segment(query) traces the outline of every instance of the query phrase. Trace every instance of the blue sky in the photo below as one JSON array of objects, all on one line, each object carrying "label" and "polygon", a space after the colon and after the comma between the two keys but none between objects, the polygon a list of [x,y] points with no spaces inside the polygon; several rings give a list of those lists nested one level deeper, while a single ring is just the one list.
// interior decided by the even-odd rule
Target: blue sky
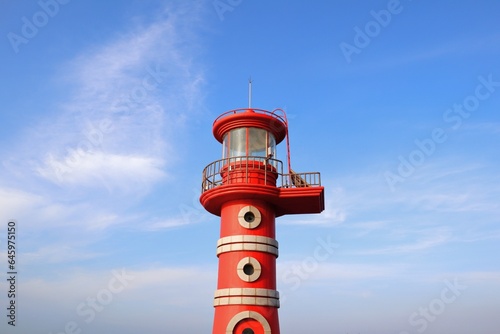
[{"label": "blue sky", "polygon": [[[224,111],[247,106],[247,79],[253,78],[253,106],[265,109],[283,108],[289,116],[292,167],[298,171],[320,171],[326,191],[326,210],[320,215],[289,216],[278,218],[277,235],[280,245],[278,284],[282,297],[280,320],[282,333],[305,333],[312,327],[319,333],[411,334],[416,333],[494,333],[500,325],[500,267],[498,259],[500,234],[500,145],[500,4],[496,1],[228,1],[84,1],[43,0],[24,2],[0,1],[0,54],[2,59],[0,101],[0,278],[7,272],[6,236],[8,220],[17,220],[18,245],[17,328],[6,325],[7,281],[0,280],[1,333],[209,333],[213,321],[212,297],[216,286],[218,218],[207,214],[198,202],[202,168],[221,157],[221,147],[211,134],[212,121]],[[277,158],[287,159],[281,147]]]}]

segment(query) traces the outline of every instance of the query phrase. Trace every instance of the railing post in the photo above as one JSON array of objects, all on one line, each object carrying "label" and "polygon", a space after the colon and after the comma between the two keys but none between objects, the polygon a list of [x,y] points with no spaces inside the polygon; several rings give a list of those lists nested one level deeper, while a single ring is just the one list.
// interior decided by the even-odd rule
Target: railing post
[{"label": "railing post", "polygon": [[264,184],[267,185],[267,164],[268,160],[266,159],[264,159]]},{"label": "railing post", "polygon": [[245,183],[248,183],[249,179],[248,181],[248,167],[249,161],[248,157],[246,157],[245,170]]}]

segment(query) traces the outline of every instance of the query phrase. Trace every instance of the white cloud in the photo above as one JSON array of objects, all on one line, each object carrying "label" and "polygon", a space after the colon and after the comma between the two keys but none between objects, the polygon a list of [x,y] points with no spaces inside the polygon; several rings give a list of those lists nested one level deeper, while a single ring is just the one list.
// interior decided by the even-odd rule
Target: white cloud
[{"label": "white cloud", "polygon": [[326,263],[319,266],[317,278],[323,280],[345,280],[349,281],[354,280],[366,280],[374,278],[394,278],[394,276],[402,271],[402,269],[395,265],[382,265],[360,264],[342,264]]},{"label": "white cloud", "polygon": [[473,123],[469,122],[467,123],[462,125],[461,129],[464,131],[468,131],[484,135],[485,134],[500,134],[500,123],[498,122],[477,122]]},{"label": "white cloud", "polygon": [[[323,262],[318,265],[316,270],[312,271],[301,270],[312,280],[355,280],[364,280],[372,278],[392,278],[395,274],[400,272],[401,268],[395,265],[356,264],[346,264]],[[279,262],[278,269],[279,273],[290,271],[290,268],[297,267],[303,267],[303,262],[293,261],[289,261],[285,262]],[[286,284],[282,287],[286,289]],[[281,278],[283,275],[279,275]],[[309,278],[304,279],[308,280]]]},{"label": "white cloud", "polygon": [[37,168],[40,175],[55,183],[63,185],[91,187],[105,187],[110,191],[115,189],[122,190],[132,189],[136,190],[148,185],[152,184],[165,177],[165,172],[162,170],[164,162],[158,158],[135,155],[104,154],[103,152],[77,154],[79,152],[74,152],[72,157],[67,156],[62,160],[56,160],[52,157],[46,159],[44,167]]},{"label": "white cloud", "polygon": [[25,223],[47,228],[56,226],[75,227],[94,230],[129,221],[133,217],[147,219],[143,213],[127,212],[126,216],[121,213],[149,193],[161,182],[169,181],[175,172],[172,168],[179,162],[182,145],[176,138],[184,129],[185,121],[189,116],[200,112],[203,96],[199,91],[204,82],[203,70],[197,61],[199,42],[195,32],[200,22],[201,8],[198,2],[188,3],[167,3],[164,10],[146,24],[136,17],[128,31],[123,31],[103,44],[89,47],[73,59],[61,64],[59,76],[55,89],[71,87],[65,101],[49,102],[57,107],[49,111],[41,109],[39,123],[17,133],[16,145],[5,149],[2,162],[3,172],[0,177],[0,198],[2,202],[0,217],[20,219]]},{"label": "white cloud", "polygon": [[[44,230],[59,229],[61,234],[69,229],[76,228],[82,232],[86,231],[94,233],[98,230],[102,230],[112,225],[128,222],[136,217],[129,215],[126,217],[119,217],[113,210],[116,206],[109,208],[104,206],[110,204],[101,200],[100,207],[84,201],[78,201],[68,200],[64,198],[53,198],[11,188],[0,188],[0,218],[5,221],[11,219],[17,220],[22,230],[28,231],[34,233]],[[46,237],[39,239],[39,242],[46,244],[52,241]]]},{"label": "white cloud", "polygon": [[[383,174],[368,174],[350,175],[339,179],[336,183],[344,189],[347,216],[357,217],[362,213],[370,211],[374,214],[382,212],[386,214],[384,221],[399,221],[400,217],[395,214],[404,209],[411,213],[407,219],[425,215],[429,217],[428,213],[454,213],[461,218],[460,214],[469,212],[483,214],[500,213],[496,194],[500,191],[498,183],[490,182],[498,177],[488,172],[488,166],[471,163],[460,158],[446,158],[436,157],[435,162],[428,162],[402,183],[392,193],[384,180]],[[442,218],[438,215],[434,216],[438,219]]]},{"label": "white cloud", "polygon": [[345,198],[346,198],[345,189],[336,185],[337,184],[328,183],[325,187],[325,209],[321,214],[307,215],[305,219],[301,216],[295,217],[289,217],[283,220],[283,224],[290,225],[308,225],[329,226],[341,224],[347,219],[347,210]]},{"label": "white cloud", "polygon": [[176,218],[171,218],[159,221],[154,222],[150,224],[146,228],[147,230],[154,231],[165,229],[173,228],[183,226],[188,224],[192,222],[182,217],[174,217]]},{"label": "white cloud", "polygon": [[[23,314],[29,315],[33,321],[19,321],[19,327],[25,332],[57,333],[64,331],[65,324],[73,320],[84,332],[104,333],[112,321],[113,332],[128,333],[138,333],[149,327],[148,332],[159,333],[165,328],[165,323],[171,323],[173,327],[179,326],[178,321],[185,316],[192,316],[192,312],[206,319],[207,325],[212,319],[212,303],[216,277],[216,268],[180,267],[159,265],[152,268],[135,269],[118,267],[110,267],[98,270],[90,268],[52,273],[50,278],[43,277],[32,279],[26,277],[18,282],[18,291],[22,291],[17,298],[18,305],[22,305]],[[97,305],[93,320],[89,321],[89,310],[94,309],[89,305]],[[7,281],[1,280],[0,287],[1,291],[7,291]],[[194,324],[187,329],[199,326]],[[76,311],[80,306],[80,312]]]},{"label": "white cloud", "polygon": [[22,254],[23,263],[28,264],[45,264],[49,265],[59,263],[69,263],[77,261],[86,260],[99,257],[101,254],[84,249],[79,249],[74,243],[68,244],[54,243],[56,244],[46,245],[34,252],[27,252]]},{"label": "white cloud", "polygon": [[8,219],[14,219],[19,218],[19,213],[31,210],[36,207],[45,202],[42,196],[35,195],[31,193],[12,188],[0,188],[0,201],[3,205],[0,205],[0,217],[4,217]]},{"label": "white cloud", "polygon": [[[48,112],[42,110],[38,125],[11,134],[18,137],[14,146],[3,148],[0,178],[0,220],[14,219],[18,220],[22,264],[27,265],[23,282],[19,285],[23,296],[20,305],[45,305],[47,313],[35,307],[26,309],[26,313],[40,318],[36,325],[45,326],[46,332],[58,332],[64,321],[77,318],[75,307],[105,287],[111,272],[97,272],[87,264],[115,258],[116,254],[109,247],[109,228],[116,225],[137,227],[137,221],[154,221],[149,230],[165,229],[194,222],[160,217],[169,214],[168,209],[161,213],[153,206],[154,213],[147,213],[136,205],[159,184],[175,176],[175,166],[179,161],[181,147],[175,136],[182,132],[185,120],[201,110],[203,73],[194,60],[198,41],[191,35],[189,44],[182,36],[194,28],[190,24],[200,14],[193,8],[189,13],[170,11],[148,26],[136,26],[105,45],[95,46],[61,67],[65,82],[74,89],[65,102],[53,103],[58,107]],[[125,306],[132,309],[147,296],[152,300],[158,296],[177,305],[192,305],[198,298],[194,286],[211,271],[193,268],[162,268],[164,269],[134,272],[137,279],[131,289],[132,299]],[[214,287],[210,285],[206,306],[209,311]],[[29,268],[30,264],[49,270],[34,271]],[[24,332],[35,332],[33,328],[20,329]],[[73,271],[76,266],[86,267],[78,272]],[[0,283],[0,288],[5,291],[5,282]],[[165,205],[175,206],[173,199]],[[215,266],[211,277],[215,282]]]},{"label": "white cloud", "polygon": [[199,4],[170,3],[151,24],[140,24],[140,18],[136,18],[131,28],[103,45],[95,45],[83,51],[72,60],[61,65],[59,85],[73,87],[66,101],[57,102],[58,109],[45,112],[47,119],[40,119],[39,124],[22,133],[17,147],[11,148],[5,158],[4,165],[9,173],[16,174],[21,188],[28,186],[27,182],[38,183],[48,181],[62,187],[82,186],[91,188],[102,187],[144,193],[153,185],[168,175],[168,169],[178,162],[176,135],[180,133],[187,116],[199,112],[202,99],[201,86],[204,82],[203,71],[196,61],[199,42],[194,32],[200,11]]},{"label": "white cloud", "polygon": [[441,245],[445,244],[451,240],[450,236],[437,233],[437,235],[433,235],[422,238],[410,243],[389,246],[377,249],[373,249],[363,250],[355,253],[361,255],[370,255],[385,254],[394,255],[398,254],[405,253],[417,252],[426,251]]},{"label": "white cloud", "polygon": [[[497,46],[500,36],[497,32],[492,34],[480,36],[469,36],[467,37],[459,36],[459,38],[442,43],[430,45],[422,45],[418,43],[412,44],[413,48],[407,50],[395,49],[388,58],[386,54],[383,58],[371,58],[375,61],[359,65],[354,69],[357,71],[378,71],[390,68],[413,65],[413,64],[444,59],[448,56],[464,55],[468,55],[472,53],[487,53],[492,51],[492,46]],[[345,67],[341,70],[351,70],[353,68]]]},{"label": "white cloud", "polygon": [[490,282],[498,284],[500,281],[500,272],[498,271],[473,271],[469,272],[455,273],[455,277],[458,276],[467,281],[468,282],[476,284],[479,283],[483,283]]}]

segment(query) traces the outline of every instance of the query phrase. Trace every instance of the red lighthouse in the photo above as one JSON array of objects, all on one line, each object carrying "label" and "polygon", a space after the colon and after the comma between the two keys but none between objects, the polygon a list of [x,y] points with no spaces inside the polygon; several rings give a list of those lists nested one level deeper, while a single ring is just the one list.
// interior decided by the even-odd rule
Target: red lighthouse
[{"label": "red lighthouse", "polygon": [[[223,146],[222,158],[208,165],[203,172],[201,203],[208,212],[221,217],[220,238],[217,243],[217,255],[219,259],[218,282],[214,300],[215,314],[212,334],[279,334],[278,310],[279,306],[279,294],[276,288],[276,259],[278,255],[278,243],[275,237],[275,218],[287,214],[320,213],[324,208],[324,188],[320,185],[320,173],[295,173],[290,168],[288,132],[288,124],[285,113],[280,109],[269,111],[251,108],[228,111],[217,118],[213,125],[213,135]],[[276,145],[287,138],[287,164],[288,172],[284,174],[282,161],[276,159]]]}]

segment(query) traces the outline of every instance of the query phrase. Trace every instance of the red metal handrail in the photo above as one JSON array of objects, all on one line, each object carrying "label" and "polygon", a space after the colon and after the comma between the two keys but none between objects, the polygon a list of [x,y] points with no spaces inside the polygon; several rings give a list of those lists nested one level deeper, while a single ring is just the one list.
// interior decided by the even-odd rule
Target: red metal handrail
[{"label": "red metal handrail", "polygon": [[[245,179],[245,183],[250,183],[249,175],[257,169],[264,171],[264,184],[272,185],[281,188],[292,188],[315,187],[321,186],[320,172],[313,172],[297,173],[293,171],[284,175],[283,170],[282,161],[263,157],[246,156],[226,158],[215,161],[205,167],[202,176],[202,193],[215,188],[224,184],[223,182],[224,178],[222,174],[227,173],[226,180],[231,180],[230,173],[239,173],[238,183],[241,183],[241,177]],[[242,171],[242,167],[245,175],[241,175]],[[268,175],[274,174],[274,177],[269,177]]]}]

